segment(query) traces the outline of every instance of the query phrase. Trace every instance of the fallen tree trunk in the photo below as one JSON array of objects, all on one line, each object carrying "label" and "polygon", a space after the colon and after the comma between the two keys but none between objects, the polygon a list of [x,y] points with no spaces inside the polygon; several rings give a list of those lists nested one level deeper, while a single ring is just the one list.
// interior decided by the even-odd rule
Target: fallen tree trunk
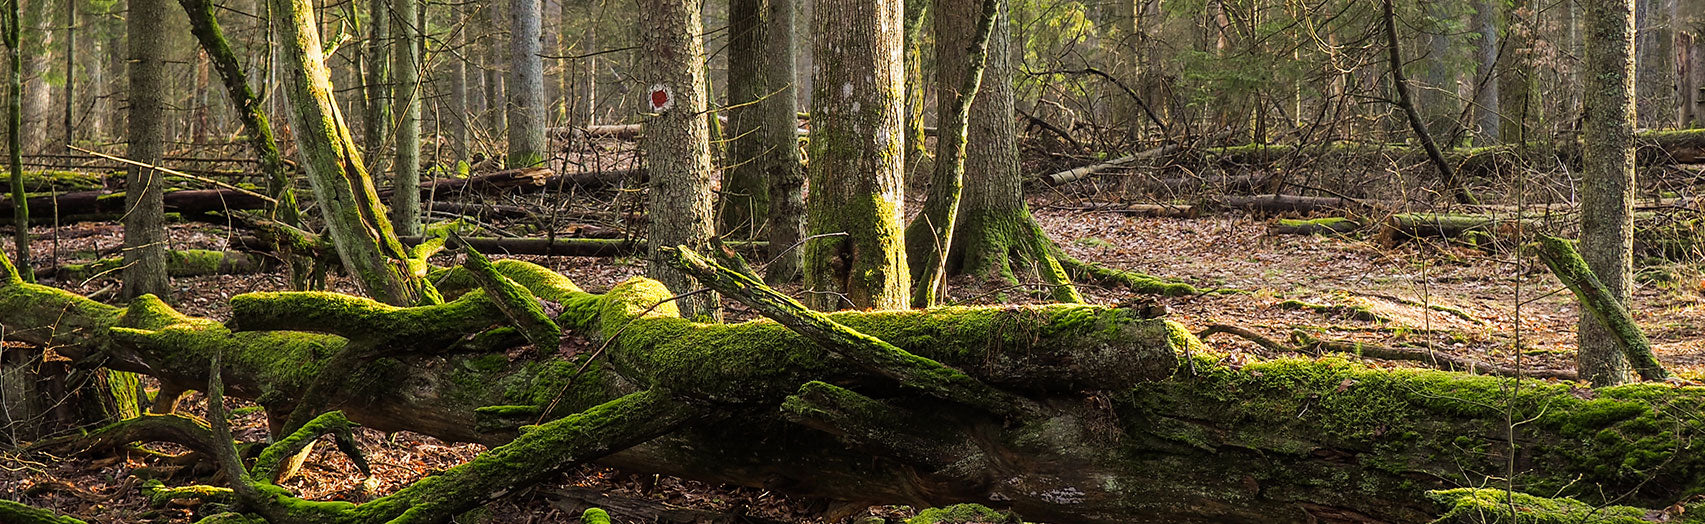
[{"label": "fallen tree trunk", "polygon": [[[1174,160],[1198,165],[1211,164],[1223,169],[1272,168],[1284,162],[1319,165],[1336,161],[1346,164],[1376,162],[1414,164],[1430,161],[1424,150],[1406,145],[1341,142],[1300,147],[1286,144],[1258,144],[1185,150],[1177,153]],[[1579,167],[1581,147],[1578,139],[1565,138],[1551,143],[1514,144],[1488,147],[1447,149],[1441,152],[1447,163],[1464,174],[1489,177],[1522,163],[1548,159]],[[1643,166],[1705,163],[1705,129],[1641,131],[1635,134],[1637,162]]]},{"label": "fallen tree trunk", "polygon": [[[1064,522],[1421,522],[1451,511],[1456,500],[1429,497],[1428,490],[1511,482],[1521,491],[1659,508],[1678,502],[1705,479],[1705,455],[1689,443],[1705,430],[1693,414],[1705,405],[1705,391],[1653,383],[1587,391],[1572,385],[1525,382],[1428,370],[1372,370],[1334,359],[1228,363],[1175,323],[1096,306],[1064,305],[832,313],[826,318],[1039,406],[1037,415],[1009,420],[897,385],[769,321],[704,325],[678,317],[671,292],[652,280],[632,279],[600,295],[582,292],[568,279],[532,264],[498,260],[492,267],[561,311],[554,321],[593,350],[559,355],[507,351],[526,342],[463,270],[451,270],[439,281],[450,302],[405,309],[332,293],[254,293],[232,298],[233,318],[226,324],[182,315],[149,296],[117,309],[43,286],[22,283],[8,264],[0,265],[0,318],[11,340],[52,346],[72,359],[104,358],[109,367],[150,373],[168,385],[200,390],[207,382],[211,355],[220,355],[225,392],[258,401],[270,414],[290,412],[311,382],[330,380],[330,405],[362,425],[495,446],[468,465],[422,481],[380,504],[323,503],[312,508],[362,523],[389,520],[403,506],[443,515],[515,490],[551,468],[620,448],[600,462],[623,468],[858,502],[930,505],[975,501],[1011,508],[1030,520]],[[335,357],[353,346],[370,356],[345,366]],[[574,414],[522,434],[517,428]]]},{"label": "fallen tree trunk", "polygon": [[[222,274],[248,274],[260,272],[270,268],[265,259],[236,251],[191,250],[169,250],[167,260],[167,274],[173,277],[189,277]],[[114,257],[81,264],[66,264],[52,269],[48,272],[60,281],[81,280],[112,272],[115,278],[116,272],[125,264],[122,258]]]},{"label": "fallen tree trunk", "polygon": [[1626,359],[1643,380],[1661,380],[1672,376],[1655,358],[1650,342],[1636,324],[1625,307],[1596,276],[1569,240],[1544,235],[1539,242],[1539,257],[1576,297],[1581,307],[1602,323],[1616,339]]}]

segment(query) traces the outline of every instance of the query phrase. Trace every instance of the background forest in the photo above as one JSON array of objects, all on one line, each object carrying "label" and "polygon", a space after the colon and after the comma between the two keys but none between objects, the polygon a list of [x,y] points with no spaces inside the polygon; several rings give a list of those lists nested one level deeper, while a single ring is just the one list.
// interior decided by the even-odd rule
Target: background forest
[{"label": "background forest", "polygon": [[6,78],[6,243],[0,262],[0,523],[661,522],[1448,522],[1705,522],[1705,235],[1705,2],[1689,0],[1128,0],[1122,2],[1009,0],[5,0],[0,17]]}]

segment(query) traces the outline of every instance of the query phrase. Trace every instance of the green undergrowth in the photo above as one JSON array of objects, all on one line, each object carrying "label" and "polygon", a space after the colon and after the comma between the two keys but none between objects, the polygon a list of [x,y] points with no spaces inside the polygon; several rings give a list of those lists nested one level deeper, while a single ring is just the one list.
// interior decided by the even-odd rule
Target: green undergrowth
[{"label": "green undergrowth", "polygon": [[1428,492],[1428,496],[1449,509],[1434,522],[1440,524],[1641,524],[1653,522],[1668,522],[1680,524],[1694,524],[1705,522],[1705,507],[1690,506],[1673,514],[1625,506],[1607,506],[1588,504],[1568,497],[1548,498],[1491,488],[1458,488]]},{"label": "green undergrowth", "polygon": [[906,520],[906,524],[1018,524],[1023,521],[1016,515],[1010,512],[992,509],[978,504],[959,504],[948,506],[924,509],[915,516]]}]

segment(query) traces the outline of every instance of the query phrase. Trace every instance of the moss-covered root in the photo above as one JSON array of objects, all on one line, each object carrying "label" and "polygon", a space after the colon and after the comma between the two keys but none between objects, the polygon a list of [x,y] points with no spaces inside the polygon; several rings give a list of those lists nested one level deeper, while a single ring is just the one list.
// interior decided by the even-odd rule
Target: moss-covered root
[{"label": "moss-covered root", "polygon": [[580,524],[611,524],[612,520],[608,513],[604,510],[599,508],[588,508],[582,514],[580,520]]},{"label": "moss-covered root", "polygon": [[452,235],[451,240],[466,251],[464,267],[468,269],[470,275],[494,302],[497,307],[520,331],[539,353],[554,353],[560,345],[562,330],[545,312],[539,299],[528,289],[500,273],[486,257],[475,249],[461,242],[459,236]]},{"label": "moss-covered root", "polygon": [[1641,524],[1653,522],[1705,523],[1705,517],[1687,509],[1700,510],[1705,508],[1690,507],[1660,511],[1624,506],[1596,506],[1570,498],[1545,498],[1522,493],[1489,488],[1459,488],[1427,492],[1428,496],[1448,509],[1433,523],[1440,524]]},{"label": "moss-covered root", "polygon": [[423,479],[393,494],[362,505],[353,510],[348,521],[405,523],[422,522],[445,522],[451,517],[522,488],[553,477],[564,469],[626,449],[670,432],[685,424],[714,415],[712,410],[687,405],[662,392],[649,390],[631,394],[576,414],[543,424],[508,443],[482,453],[471,461],[434,476]]},{"label": "moss-covered root", "polygon": [[235,500],[235,492],[229,488],[203,485],[196,485],[177,487],[166,487],[158,480],[149,480],[141,487],[142,493],[148,497],[150,506],[156,508],[162,508],[175,501],[186,500],[196,501],[196,504],[207,503],[214,503],[229,504]]},{"label": "moss-covered root", "polygon": [[906,524],[1019,524],[1023,521],[1016,515],[1010,512],[996,510],[977,504],[960,504],[949,506],[925,509],[912,518],[906,520]]},{"label": "moss-covered root", "polygon": [[85,524],[84,521],[69,517],[60,516],[51,511],[26,505],[21,503],[8,500],[0,499],[0,521],[9,524]]},{"label": "moss-covered root", "polygon": [[91,432],[87,435],[62,442],[44,442],[41,447],[74,453],[84,453],[89,451],[111,449],[137,442],[171,442],[211,456],[215,442],[208,426],[198,420],[179,415],[144,414],[138,417],[117,421]]},{"label": "moss-covered root", "polygon": [[355,465],[359,471],[365,475],[370,473],[367,462],[356,443],[351,430],[353,425],[340,410],[321,414],[287,436],[266,447],[256,460],[251,469],[252,477],[271,480],[279,476],[280,467],[288,459],[315,442],[321,435],[331,434],[338,447]]},{"label": "moss-covered root", "polygon": [[1181,296],[1199,294],[1200,290],[1190,284],[1168,280],[1140,273],[1111,268],[1094,263],[1087,263],[1071,257],[1056,247],[1056,258],[1071,277],[1083,281],[1091,281],[1109,285],[1115,285],[1124,287],[1135,293],[1168,296]]},{"label": "moss-covered root", "polygon": [[737,300],[820,345],[829,351],[847,358],[864,369],[935,397],[969,406],[1000,415],[1036,414],[1040,408],[1031,401],[994,388],[957,370],[925,357],[921,357],[834,321],[824,314],[817,312],[749,277],[717,265],[683,246],[661,249],[658,254],[667,263],[695,277],[704,285]]},{"label": "moss-covered root", "polygon": [[[1634,322],[1626,309],[1609,291],[1587,265],[1571,241],[1544,235],[1539,242],[1539,256],[1553,272],[1576,296],[1583,308],[1587,310],[1614,334],[1626,358],[1644,380],[1662,380],[1672,375],[1655,359],[1650,342]],[[1600,381],[1595,377],[1589,377],[1596,383]]]},{"label": "moss-covered root", "polygon": [[[1064,258],[1027,210],[1021,208],[1015,211],[962,211],[959,219],[962,223],[953,238],[946,265],[949,274],[966,274],[1018,284],[1020,272],[1031,272],[1048,286],[1053,300],[1064,303],[1084,303],[1072,281],[1073,277],[1064,265]],[[930,248],[917,245],[914,250]]]}]

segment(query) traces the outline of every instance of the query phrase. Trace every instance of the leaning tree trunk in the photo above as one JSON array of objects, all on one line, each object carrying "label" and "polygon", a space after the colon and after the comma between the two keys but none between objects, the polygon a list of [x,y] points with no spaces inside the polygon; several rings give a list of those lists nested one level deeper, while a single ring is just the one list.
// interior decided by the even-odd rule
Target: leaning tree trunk
[{"label": "leaning tree trunk", "polygon": [[509,0],[511,18],[509,102],[508,109],[510,113],[508,134],[509,144],[506,166],[511,169],[543,165],[546,159],[547,144],[545,136],[546,116],[541,35],[542,6],[540,0]]},{"label": "leaning tree trunk", "polygon": [[[685,0],[640,0],[639,5],[640,61],[639,84],[645,88],[648,113],[640,149],[651,182],[649,239],[652,252],[647,272],[680,294],[697,288],[690,277],[662,263],[658,256],[660,246],[684,245],[695,248],[707,247],[714,236],[714,199],[710,186],[711,162],[708,124],[706,120],[705,64],[699,4]],[[690,318],[714,318],[719,316],[718,299],[713,292],[680,299],[680,308]]]},{"label": "leaning tree trunk", "polygon": [[310,0],[270,0],[275,13],[279,13],[278,29],[287,73],[285,90],[290,99],[292,123],[303,167],[325,220],[328,232],[344,266],[366,293],[388,304],[406,305],[438,302],[437,294],[426,280],[424,261],[412,260],[393,231],[375,189],[334,100]]},{"label": "leaning tree trunk", "polygon": [[[1625,305],[1629,301],[1632,264],[1634,177],[1633,127],[1635,123],[1634,68],[1633,0],[1592,0],[1585,2],[1584,25],[1587,34],[1583,92],[1584,113],[1582,122],[1584,167],[1581,195],[1582,225],[1580,246],[1583,258],[1614,298]],[[1626,382],[1630,366],[1623,357],[1613,333],[1594,315],[1582,315],[1578,329],[1579,348],[1577,358],[1580,376],[1599,386]]]},{"label": "leaning tree trunk", "polygon": [[[791,0],[730,0],[728,120],[730,143],[719,218],[721,232],[740,238],[760,238],[767,233],[773,245],[789,246],[803,237],[802,167],[798,150],[796,94],[793,85],[793,4]],[[794,250],[781,256],[791,259],[772,269],[772,281],[789,281],[797,274],[799,254]]]},{"label": "leaning tree trunk", "polygon": [[[1019,164],[1012,78],[1014,68],[1011,57],[1010,28],[1007,4],[1003,3],[991,29],[982,91],[970,107],[965,155],[965,183],[963,199],[958,209],[955,228],[946,262],[946,272],[1017,283],[1024,276],[1036,276],[1049,285],[1053,299],[1065,302],[1082,301],[1051,249],[1051,244],[1023,201],[1023,180]],[[943,94],[960,90],[970,64],[966,52],[982,9],[979,0],[938,0],[936,14],[938,85]],[[915,247],[943,239],[910,239]],[[941,122],[949,122],[948,104],[941,107]],[[941,150],[937,157],[944,159],[948,151]]]},{"label": "leaning tree trunk", "polygon": [[393,0],[392,7],[395,40],[391,44],[392,71],[395,76],[391,99],[400,114],[397,125],[395,146],[396,162],[393,168],[393,191],[390,203],[392,225],[398,234],[404,236],[417,236],[422,228],[419,204],[422,94],[420,49],[419,43],[423,29],[418,26],[418,0]]},{"label": "leaning tree trunk", "polygon": [[[430,515],[449,515],[538,481],[543,473],[591,458],[615,467],[864,503],[932,505],[976,501],[1007,506],[1032,520],[1062,522],[1425,522],[1463,503],[1461,487],[1508,486],[1530,493],[1663,508],[1687,497],[1705,480],[1705,456],[1688,443],[1705,435],[1693,415],[1705,401],[1701,389],[1652,384],[1599,389],[1426,370],[1371,369],[1331,358],[1228,363],[1176,323],[1097,306],[1058,305],[817,314],[783,306],[790,328],[768,320],[729,325],[692,323],[666,301],[673,292],[654,281],[634,278],[598,296],[537,265],[507,260],[490,267],[534,298],[563,306],[554,321],[580,344],[605,348],[572,356],[514,350],[527,343],[489,293],[466,292],[444,305],[399,309],[356,297],[322,293],[254,293],[233,298],[230,323],[186,316],[149,297],[121,309],[22,281],[0,256],[0,316],[14,340],[55,347],[74,360],[101,352],[113,368],[151,372],[167,387],[200,389],[208,385],[210,358],[219,357],[225,393],[258,401],[269,413],[290,412],[316,382],[331,401],[313,410],[342,409],[348,420],[382,431],[404,430],[492,447],[471,462],[367,504],[290,505],[285,511],[325,511],[323,522],[386,522],[410,506]],[[440,275],[451,293],[484,287],[466,268]],[[992,387],[988,399],[1016,397],[1011,411],[960,392]],[[914,381],[893,378],[922,370],[940,371]],[[744,282],[748,297],[777,295]]]},{"label": "leaning tree trunk", "polygon": [[[134,0],[129,6],[129,14],[126,19],[130,58],[129,111],[129,140],[128,159],[156,166],[163,158],[167,132],[165,118],[167,87],[164,69],[168,47],[162,27],[166,26],[170,4],[163,0]],[[163,198],[164,174],[151,168],[132,166],[127,171],[125,204],[123,250],[126,265],[122,273],[124,297],[135,297],[148,294],[170,296],[167,269],[168,240],[166,236]]]},{"label": "leaning tree trunk", "polygon": [[809,177],[812,197],[807,201],[809,238],[803,247],[806,304],[819,310],[858,309],[901,309],[907,306],[909,271],[906,264],[902,230],[904,174],[902,23],[899,2],[890,0],[821,0],[814,2],[812,86]]}]

